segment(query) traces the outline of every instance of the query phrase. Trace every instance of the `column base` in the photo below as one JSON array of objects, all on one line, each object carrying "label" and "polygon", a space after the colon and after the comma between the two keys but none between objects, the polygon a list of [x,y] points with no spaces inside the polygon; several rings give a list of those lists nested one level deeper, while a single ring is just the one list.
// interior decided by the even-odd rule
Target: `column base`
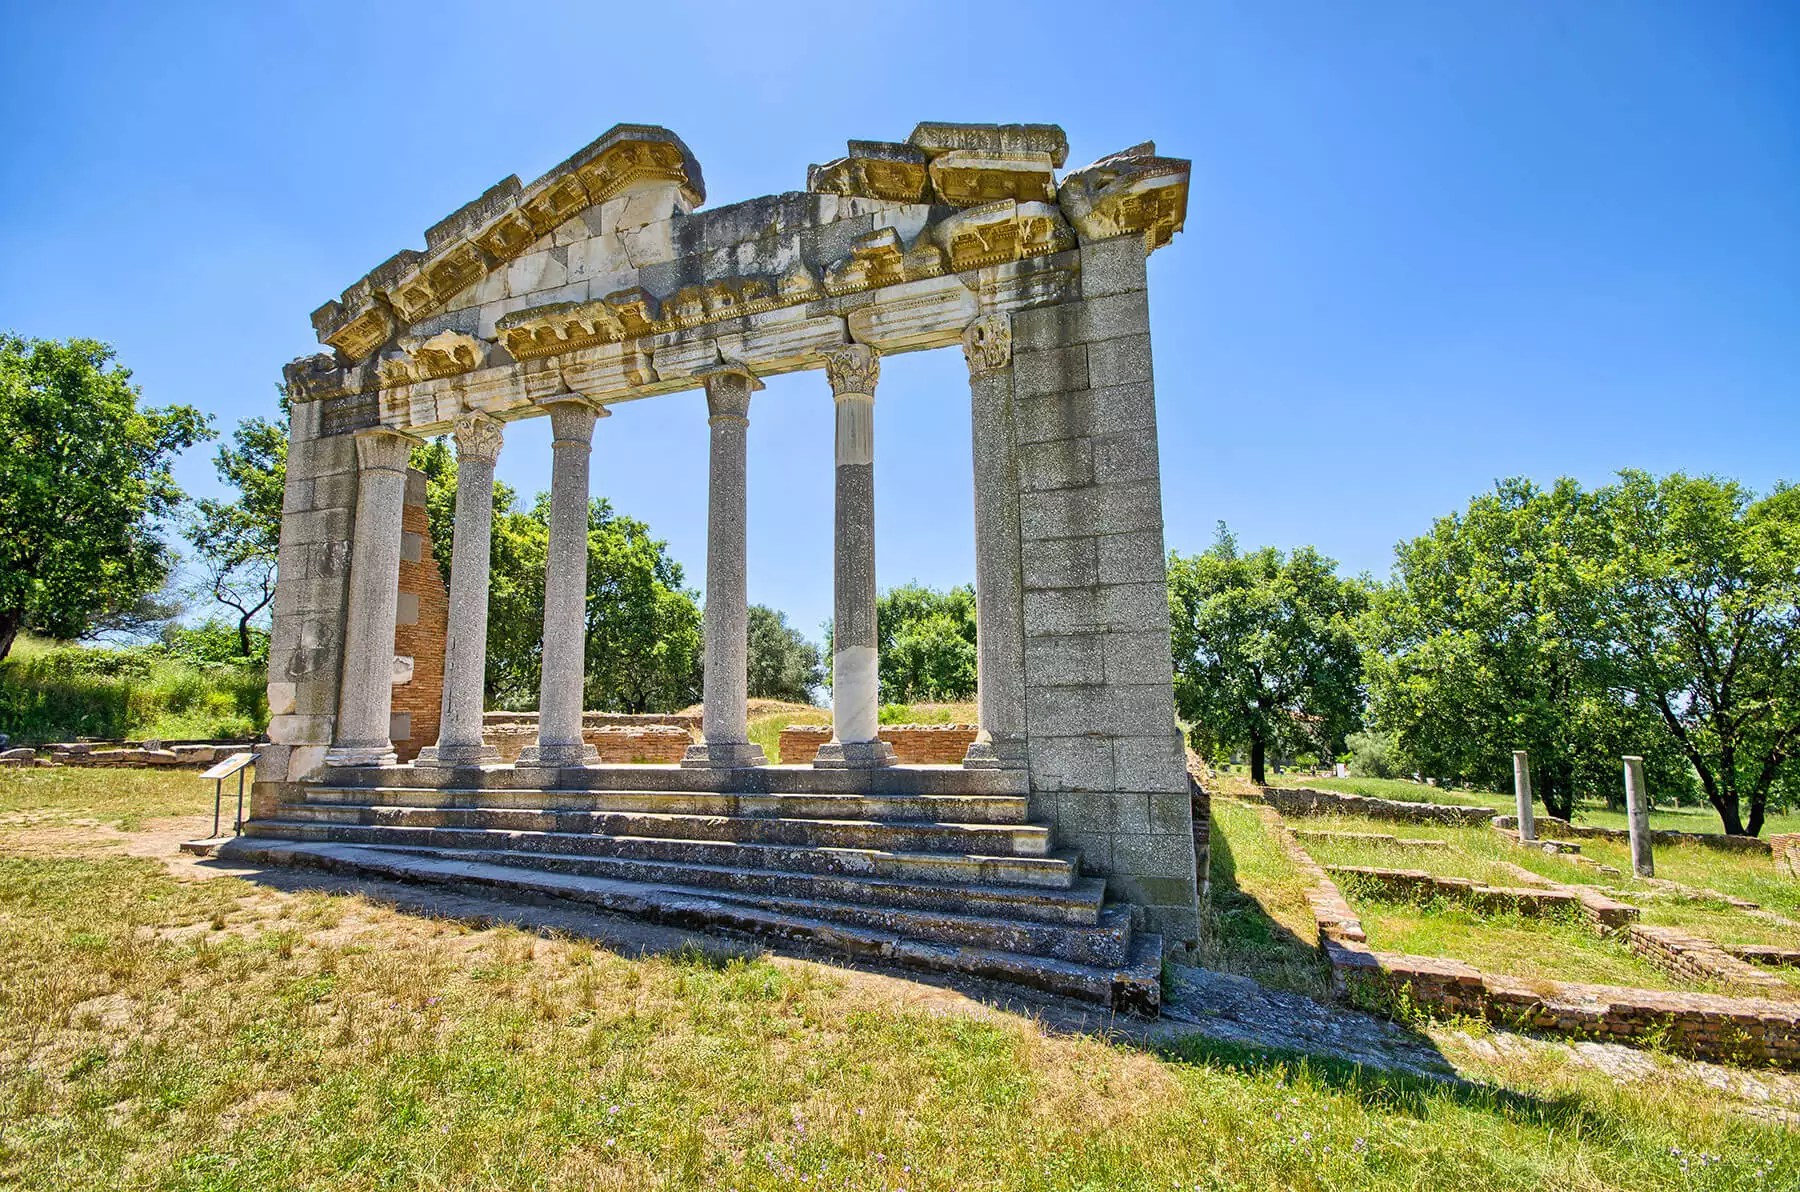
[{"label": "column base", "polygon": [[596,746],[583,742],[560,744],[536,744],[525,746],[514,765],[518,769],[543,769],[550,770],[598,764],[599,760]]},{"label": "column base", "polygon": [[740,769],[766,765],[766,757],[761,746],[751,742],[724,742],[712,743],[702,742],[689,746],[680,764],[686,768],[711,769]]},{"label": "column base", "polygon": [[385,767],[398,765],[397,755],[390,741],[364,745],[333,745],[327,749],[323,764],[328,767]]},{"label": "column base", "polygon": [[815,768],[834,769],[873,769],[889,767],[896,764],[893,749],[887,742],[878,739],[873,741],[860,741],[844,742],[833,740],[821,746],[812,764]]},{"label": "column base", "polygon": [[1028,758],[1026,744],[1022,739],[993,739],[984,734],[972,742],[961,763],[965,769],[1024,770],[1028,768]]},{"label": "column base", "polygon": [[497,764],[502,760],[497,746],[483,745],[434,745],[423,748],[412,764],[421,768],[463,768]]}]

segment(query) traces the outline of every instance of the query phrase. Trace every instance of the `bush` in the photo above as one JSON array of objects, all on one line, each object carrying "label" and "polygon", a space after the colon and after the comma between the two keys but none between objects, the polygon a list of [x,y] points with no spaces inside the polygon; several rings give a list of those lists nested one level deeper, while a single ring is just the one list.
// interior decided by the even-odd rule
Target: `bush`
[{"label": "bush", "polygon": [[248,737],[260,732],[267,722],[265,674],[261,667],[244,661],[197,663],[174,654],[166,644],[109,649],[22,642],[0,666],[0,730],[15,744],[39,744],[82,737],[105,739]]},{"label": "bush", "polygon": [[1391,736],[1371,731],[1349,734],[1345,740],[1351,755],[1348,772],[1355,777],[1394,779],[1407,777],[1406,767]]}]

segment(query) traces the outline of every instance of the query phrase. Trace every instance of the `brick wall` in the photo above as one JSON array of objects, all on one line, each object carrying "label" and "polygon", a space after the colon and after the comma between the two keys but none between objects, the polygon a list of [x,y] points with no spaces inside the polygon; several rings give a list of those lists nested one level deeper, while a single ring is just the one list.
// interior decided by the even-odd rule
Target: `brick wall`
[{"label": "brick wall", "polygon": [[1796,878],[1800,878],[1800,832],[1770,836],[1769,843],[1777,871]]},{"label": "brick wall", "polygon": [[402,523],[402,545],[394,651],[397,659],[410,659],[410,678],[399,661],[393,690],[391,735],[399,761],[406,762],[437,740],[441,708],[448,607],[447,586],[435,560],[425,504],[425,475],[409,469]]},{"label": "brick wall", "polygon": [[[979,730],[975,725],[932,724],[881,726],[878,731],[879,738],[891,745],[898,763],[912,765],[959,765]],[[782,764],[811,764],[821,746],[830,740],[832,729],[824,725],[788,725],[781,732],[777,743]]]},{"label": "brick wall", "polygon": [[[677,725],[647,724],[589,724],[584,721],[583,740],[596,747],[600,764],[674,764],[679,762],[694,739],[688,730]],[[537,729],[534,716],[531,720],[514,720],[483,725],[483,743],[496,746],[503,762],[515,762],[523,748],[536,741]]]}]

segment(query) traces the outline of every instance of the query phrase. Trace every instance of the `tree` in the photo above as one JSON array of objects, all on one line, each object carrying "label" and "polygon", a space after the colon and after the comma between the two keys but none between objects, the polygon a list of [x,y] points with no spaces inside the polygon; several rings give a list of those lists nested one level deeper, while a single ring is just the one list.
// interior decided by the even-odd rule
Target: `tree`
[{"label": "tree", "polygon": [[1169,571],[1176,705],[1182,717],[1193,725],[1197,746],[1249,746],[1252,781],[1263,784],[1268,751],[1280,747],[1310,747],[1329,757],[1342,751],[1345,735],[1357,727],[1362,703],[1361,656],[1352,623],[1367,604],[1364,584],[1338,578],[1335,563],[1307,545],[1286,554],[1269,547],[1245,555],[1222,522],[1214,546],[1190,558],[1171,553]]},{"label": "tree", "polygon": [[1584,558],[1582,572],[1605,641],[1604,660],[1613,679],[1660,719],[1730,834],[1760,834],[1771,792],[1800,777],[1800,489],[1785,487],[1760,500],[1734,482],[1675,474],[1660,479],[1628,470],[1596,496],[1604,527],[1601,548]]},{"label": "tree", "polygon": [[973,699],[976,691],[977,676],[975,595],[972,585],[960,585],[941,592],[915,583],[888,589],[877,601],[877,630],[880,700],[885,703],[944,702]]},{"label": "tree", "polygon": [[812,703],[815,691],[824,683],[824,673],[819,649],[788,624],[784,614],[762,605],[751,605],[748,610],[748,694],[753,698],[773,699],[799,703]]},{"label": "tree", "polygon": [[1412,764],[1443,781],[1505,790],[1511,783],[1513,750],[1529,751],[1535,792],[1551,815],[1568,819],[1582,791],[1610,791],[1617,785],[1620,754],[1641,753],[1654,787],[1671,792],[1686,784],[1686,765],[1674,754],[1651,709],[1608,680],[1587,588],[1578,576],[1580,562],[1602,552],[1594,496],[1566,477],[1547,490],[1517,477],[1472,500],[1465,512],[1438,519],[1427,534],[1397,546],[1393,581],[1378,592],[1362,624],[1372,719]]},{"label": "tree", "polygon": [[175,559],[160,530],[184,498],[169,469],[175,454],[209,436],[208,418],[189,406],[139,409],[140,392],[109,346],[90,340],[47,341],[0,334],[0,659],[5,657],[21,629],[31,629],[61,639],[81,638],[104,614],[134,607],[145,594],[161,590]]},{"label": "tree", "polygon": [[284,391],[279,398],[279,419],[250,418],[239,423],[230,443],[220,446],[213,463],[220,480],[237,494],[233,500],[199,499],[184,533],[197,552],[201,573],[198,594],[234,611],[241,655],[249,658],[253,652],[252,623],[273,601],[285,485],[288,441],[288,399]]}]

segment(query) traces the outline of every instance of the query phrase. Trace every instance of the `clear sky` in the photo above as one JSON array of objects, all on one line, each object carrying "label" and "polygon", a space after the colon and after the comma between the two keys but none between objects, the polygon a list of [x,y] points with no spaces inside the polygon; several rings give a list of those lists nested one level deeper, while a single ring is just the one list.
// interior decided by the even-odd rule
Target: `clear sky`
[{"label": "clear sky", "polygon": [[[809,4],[31,4],[13,0],[0,24],[0,327],[42,337],[90,336],[113,342],[153,403],[189,402],[215,414],[221,429],[271,408],[282,363],[315,350],[308,314],[505,174],[531,179],[617,121],[661,123],[681,134],[702,162],[712,206],[804,186],[806,165],[839,156],[847,139],[902,140],[920,120],[1059,122],[1069,133],[1072,167],[1145,139],[1194,162],[1187,230],[1151,260],[1151,296],[1168,545],[1198,551],[1224,518],[1246,545],[1314,543],[1350,570],[1386,574],[1393,546],[1506,474],[1600,482],[1621,466],[1729,474],[1759,489],[1800,477],[1800,5],[1789,3],[1575,3]],[[964,583],[973,574],[967,376],[956,352],[889,358],[877,401],[878,580]],[[831,607],[831,398],[820,373],[773,379],[750,415],[750,592],[814,636]],[[700,397],[688,394],[626,405],[595,432],[594,489],[668,539],[696,587],[704,574],[705,426]],[[548,485],[548,432],[541,420],[513,429],[499,473],[527,496]],[[179,472],[192,493],[213,491],[209,448],[189,453]]]}]

